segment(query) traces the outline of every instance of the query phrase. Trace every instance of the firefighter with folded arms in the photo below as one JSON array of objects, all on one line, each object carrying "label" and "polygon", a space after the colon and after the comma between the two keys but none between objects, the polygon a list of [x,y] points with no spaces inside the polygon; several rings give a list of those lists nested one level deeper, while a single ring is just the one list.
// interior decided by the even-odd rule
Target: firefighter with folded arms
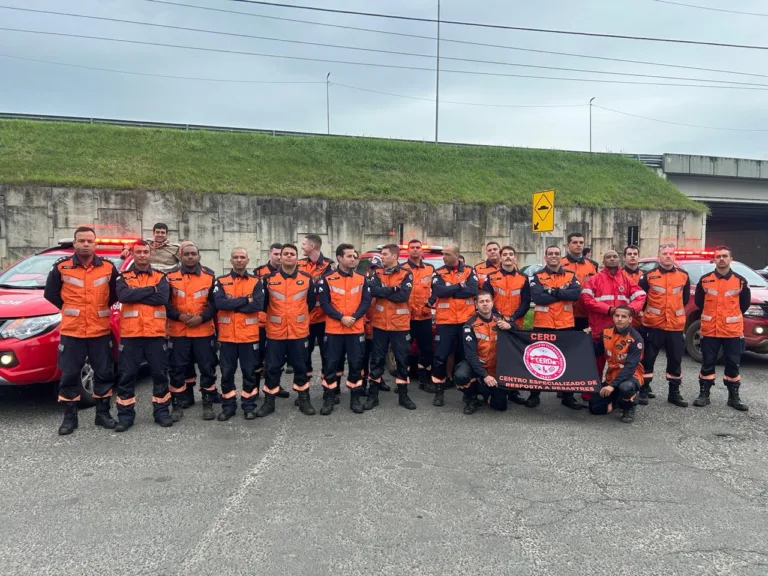
[{"label": "firefighter with folded arms", "polygon": [[[531,299],[528,278],[517,270],[516,253],[513,247],[504,245],[501,249],[501,266],[498,271],[492,272],[488,275],[482,289],[493,294],[494,308],[505,322],[509,323],[512,329],[523,329],[524,319],[530,308]],[[525,404],[525,400],[520,395],[519,390],[509,390],[508,395],[510,400],[517,404]]]},{"label": "firefighter with folded arms", "polygon": [[502,264],[501,252],[501,248],[499,243],[495,241],[489,241],[485,246],[486,261],[479,263],[474,267],[478,280],[478,284],[481,288],[484,284],[488,275],[500,269]]},{"label": "firefighter with folded arms", "polygon": [[283,244],[281,252],[280,269],[263,278],[264,306],[267,316],[266,334],[267,338],[265,366],[264,402],[256,413],[256,417],[263,417],[275,412],[275,398],[280,390],[280,380],[283,367],[286,362],[293,368],[293,390],[298,393],[298,405],[301,412],[306,415],[312,415],[316,413],[310,401],[307,363],[308,338],[310,334],[310,314],[316,303],[316,290],[310,275],[297,269],[298,249],[294,244]]},{"label": "firefighter with folded arms", "polygon": [[467,415],[474,414],[479,406],[477,396],[479,392],[493,410],[505,411],[508,406],[508,397],[506,389],[499,387],[496,378],[498,331],[513,330],[513,324],[494,311],[494,294],[483,289],[476,297],[477,312],[464,324],[463,335],[464,359],[456,366],[454,378],[458,390],[462,390],[464,404],[463,413]]},{"label": "firefighter with folded arms", "polygon": [[457,365],[463,360],[464,348],[462,344],[463,325],[476,313],[474,299],[478,292],[478,280],[473,268],[460,261],[460,246],[454,243],[446,246],[443,252],[443,260],[445,265],[437,269],[433,278],[431,300],[436,306],[436,324],[435,347],[432,377],[432,381],[435,387],[434,406],[444,406],[444,391],[447,375],[447,361],[452,352],[455,352],[455,364]]},{"label": "firefighter with folded arms", "polygon": [[371,294],[376,300],[372,312],[373,344],[368,396],[363,408],[369,410],[379,405],[378,393],[385,365],[387,350],[391,347],[396,363],[396,382],[399,405],[411,410],[417,408],[408,395],[408,355],[410,343],[410,311],[409,300],[413,285],[413,274],[398,263],[399,247],[394,244],[388,244],[381,249],[382,267],[376,269],[370,280]]},{"label": "firefighter with folded arms", "polygon": [[61,321],[58,366],[62,373],[59,385],[58,401],[66,408],[63,420],[58,432],[61,436],[71,434],[78,426],[77,403],[80,399],[80,376],[87,358],[94,372],[94,386],[93,397],[96,401],[95,425],[110,429],[114,429],[116,424],[110,413],[110,401],[113,386],[112,337],[110,327],[110,309],[116,300],[116,281],[118,274],[113,264],[107,260],[95,255],[96,237],[95,231],[88,227],[78,227],[74,235],[74,254],[60,259],[53,266],[47,278],[44,293],[44,298],[61,310]]},{"label": "firefighter with folded arms", "polygon": [[166,343],[166,308],[169,298],[169,285],[165,274],[150,266],[150,245],[141,239],[133,245],[133,266],[118,277],[116,284],[117,297],[121,304],[120,317],[121,340],[119,350],[116,399],[118,418],[115,432],[124,432],[134,425],[135,413],[135,384],[140,367],[145,360],[150,369],[153,384],[152,399],[154,421],[163,428],[174,425],[169,413],[170,398],[168,373],[168,353]]},{"label": "firefighter with folded arms", "polygon": [[740,400],[739,391],[741,381],[739,367],[742,354],[744,350],[743,315],[751,305],[751,292],[747,280],[731,269],[732,255],[730,248],[719,245],[714,251],[715,269],[700,278],[695,290],[695,304],[701,311],[700,343],[703,359],[699,377],[700,392],[693,404],[699,408],[710,404],[710,390],[716,380],[715,369],[719,352],[722,348],[725,362],[723,381],[728,390],[727,405],[739,411],[748,411],[748,406]]},{"label": "firefighter with folded arms", "polygon": [[612,412],[615,406],[622,409],[621,422],[632,424],[635,417],[635,403],[639,391],[643,383],[643,367],[641,362],[643,353],[643,341],[641,335],[630,325],[634,310],[625,304],[620,304],[613,309],[612,326],[603,329],[599,338],[595,343],[595,355],[605,357],[607,369],[599,394],[592,394],[589,403],[590,413],[597,415],[604,415]]},{"label": "firefighter with folded arms", "polygon": [[435,392],[430,380],[430,374],[432,366],[433,356],[432,325],[432,309],[430,305],[432,279],[435,271],[434,267],[423,260],[422,243],[417,239],[411,239],[408,244],[409,258],[402,266],[413,274],[413,288],[409,299],[410,313],[410,336],[416,342],[418,349],[417,368],[420,388],[428,392]]},{"label": "firefighter with folded arms", "polygon": [[[575,325],[574,316],[574,304],[579,298],[581,286],[575,272],[566,269],[561,265],[560,250],[558,246],[548,246],[545,251],[545,257],[546,267],[532,276],[530,280],[531,299],[535,303],[533,328],[537,329],[556,330],[573,330]],[[581,410],[584,406],[576,400],[573,393],[566,393],[562,395],[561,404],[575,410]],[[533,408],[540,404],[540,391],[533,390],[526,401],[526,407]]]},{"label": "firefighter with folded arms", "polygon": [[655,362],[659,351],[664,348],[666,356],[666,378],[668,382],[668,402],[683,408],[688,406],[688,402],[684,400],[680,392],[682,380],[682,371],[681,366],[684,349],[684,332],[686,324],[685,308],[690,298],[690,281],[687,272],[675,265],[674,254],[675,244],[662,244],[659,248],[658,256],[659,264],[641,278],[639,285],[647,294],[643,317],[643,326],[645,330],[644,380],[649,386],[652,380]]},{"label": "firefighter with folded arms", "polygon": [[214,420],[213,404],[216,393],[215,354],[215,328],[213,319],[216,312],[213,300],[213,291],[216,277],[212,270],[200,264],[200,255],[197,246],[189,242],[181,248],[181,266],[168,273],[167,278],[170,288],[170,299],[167,307],[170,354],[170,389],[173,400],[172,418],[177,423],[183,416],[183,398],[186,394],[186,383],[185,379],[191,356],[193,356],[200,372],[200,388],[202,396],[203,420]]},{"label": "firefighter with folded arms", "polygon": [[371,290],[365,277],[356,271],[356,255],[353,244],[340,244],[336,250],[337,266],[334,271],[321,278],[317,287],[318,300],[326,316],[325,351],[325,364],[323,368],[323,403],[320,411],[321,415],[329,415],[333,410],[336,396],[334,389],[339,388],[341,383],[337,373],[345,355],[349,366],[346,384],[351,393],[350,408],[354,413],[361,414],[364,410],[360,399],[363,386],[362,378],[365,349],[364,318],[371,303]]},{"label": "firefighter with folded arms", "polygon": [[247,268],[249,261],[247,250],[241,247],[232,249],[230,262],[233,268],[229,274],[218,277],[214,289],[214,301],[217,311],[218,337],[220,348],[222,410],[218,417],[218,421],[227,421],[236,413],[237,403],[237,393],[234,380],[235,373],[239,361],[242,377],[241,406],[246,420],[254,419],[259,389],[255,377],[259,354],[259,312],[263,310],[264,301],[263,288],[260,279],[248,273]]},{"label": "firefighter with folded arms", "polygon": [[[370,376],[370,363],[373,346],[373,331],[372,320],[376,299],[372,297],[370,305],[365,315],[364,322],[365,348],[364,352],[362,373],[363,379],[363,386],[367,393]],[[368,282],[375,273],[376,268],[380,268],[382,265],[380,254],[374,254],[371,258],[366,274],[366,278]],[[383,377],[379,383],[379,392],[390,390],[389,386],[384,387],[385,385]]]},{"label": "firefighter with folded arms", "polygon": [[[583,234],[579,232],[573,232],[568,235],[567,240],[567,248],[568,252],[561,260],[561,264],[564,269],[574,272],[581,286],[584,286],[590,277],[596,275],[598,271],[596,263],[584,255],[584,246],[585,242]],[[585,330],[589,325],[586,311],[578,301],[574,305],[574,326],[576,330]]]}]

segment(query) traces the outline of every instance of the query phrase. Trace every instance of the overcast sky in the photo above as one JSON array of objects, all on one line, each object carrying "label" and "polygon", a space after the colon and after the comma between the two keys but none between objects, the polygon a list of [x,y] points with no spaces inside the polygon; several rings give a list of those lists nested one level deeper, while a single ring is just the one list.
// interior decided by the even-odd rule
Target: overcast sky
[{"label": "overcast sky", "polygon": [[[317,132],[326,131],[326,73],[331,72],[330,119],[332,133],[433,140],[435,127],[435,41],[164,5],[142,0],[0,0],[1,4],[293,40],[423,54],[431,57],[403,56],[253,39],[0,9],[0,26],[270,54],[427,68],[412,70],[293,60],[0,31],[0,54],[88,66],[154,74],[237,80],[318,82],[314,84],[252,84],[171,79],[110,73],[0,57],[0,111],[220,125]],[[589,148],[589,101],[618,111],[679,123],[743,129],[762,129],[766,132],[731,132],[666,125],[593,108],[593,149],[599,151],[638,153],[680,153],[768,158],[768,91],[629,85],[462,74],[443,71],[440,80],[440,140],[531,147],[585,150]],[[448,57],[618,72],[726,80],[768,85],[768,51],[678,45],[485,29],[442,25],[441,38],[536,49],[712,68],[767,75],[763,77],[732,75],[535,53],[441,42],[441,69],[496,73],[649,82],[676,81],[449,61]],[[442,0],[442,19],[597,32],[767,45],[765,31],[768,18],[698,10],[647,0],[548,0],[543,2]],[[305,20],[435,37],[435,24],[266,7],[225,0],[168,0],[253,14]],[[438,0],[292,0],[297,4],[435,18]],[[768,14],[767,0],[685,0],[693,4]],[[509,108],[452,104],[447,101],[526,106],[581,106],[538,108]],[[406,96],[412,99],[355,90],[337,84]]]}]

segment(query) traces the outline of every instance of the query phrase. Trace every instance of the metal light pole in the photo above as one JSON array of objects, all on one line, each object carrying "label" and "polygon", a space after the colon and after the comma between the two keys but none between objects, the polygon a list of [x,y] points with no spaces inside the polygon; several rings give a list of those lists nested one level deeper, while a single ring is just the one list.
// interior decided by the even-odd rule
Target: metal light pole
[{"label": "metal light pole", "polygon": [[330,135],[330,118],[329,97],[329,88],[330,84],[329,79],[331,73],[329,71],[326,78],[326,98],[327,120],[327,134]]},{"label": "metal light pole", "polygon": [[439,101],[440,55],[440,0],[437,0],[437,52],[436,75],[436,90],[435,113],[435,143],[438,143],[439,135]]},{"label": "metal light pole", "polygon": [[592,97],[589,102],[589,148],[590,154],[592,151],[592,103],[595,98],[596,97]]}]

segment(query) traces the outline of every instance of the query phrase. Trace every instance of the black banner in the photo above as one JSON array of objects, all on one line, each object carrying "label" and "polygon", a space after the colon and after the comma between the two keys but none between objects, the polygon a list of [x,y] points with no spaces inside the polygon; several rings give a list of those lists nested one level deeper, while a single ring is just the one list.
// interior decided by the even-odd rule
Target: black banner
[{"label": "black banner", "polygon": [[526,389],[544,391],[583,392],[596,392],[600,386],[593,345],[591,336],[581,331],[534,331],[512,330],[498,333],[497,379],[499,386],[511,389]]}]

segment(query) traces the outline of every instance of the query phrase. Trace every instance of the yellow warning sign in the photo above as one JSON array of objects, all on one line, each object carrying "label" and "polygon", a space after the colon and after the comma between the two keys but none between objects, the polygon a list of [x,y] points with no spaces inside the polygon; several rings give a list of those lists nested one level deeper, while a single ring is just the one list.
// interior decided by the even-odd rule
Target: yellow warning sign
[{"label": "yellow warning sign", "polygon": [[553,189],[548,191],[539,192],[533,193],[533,203],[532,226],[533,232],[549,232],[554,230],[554,224],[555,206],[554,199],[555,193]]}]

